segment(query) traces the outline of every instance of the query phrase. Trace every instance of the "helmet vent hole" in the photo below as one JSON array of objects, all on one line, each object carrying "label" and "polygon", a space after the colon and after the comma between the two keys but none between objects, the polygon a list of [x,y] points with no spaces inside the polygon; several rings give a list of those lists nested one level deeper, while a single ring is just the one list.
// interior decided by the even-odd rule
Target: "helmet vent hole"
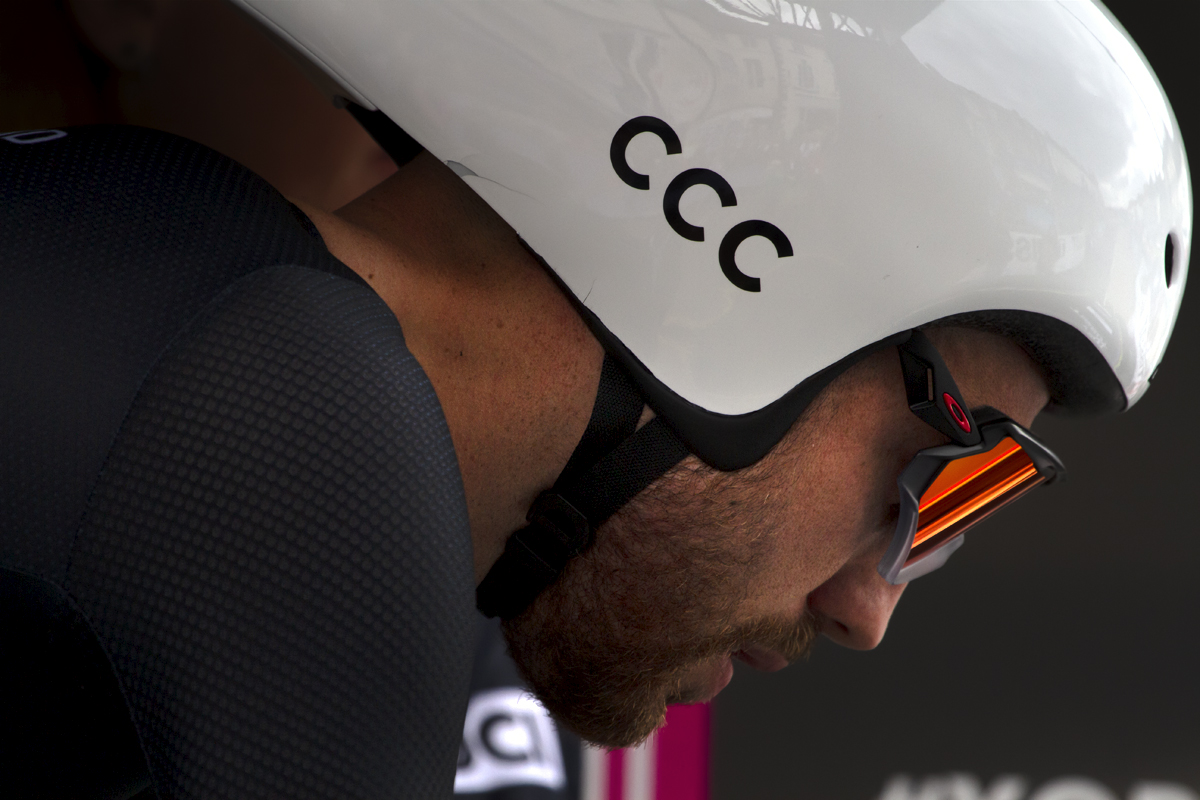
[{"label": "helmet vent hole", "polygon": [[1176,250],[1175,237],[1174,233],[1169,233],[1166,238],[1164,249],[1165,275],[1166,284],[1168,288],[1171,286],[1174,278],[1176,255]]}]

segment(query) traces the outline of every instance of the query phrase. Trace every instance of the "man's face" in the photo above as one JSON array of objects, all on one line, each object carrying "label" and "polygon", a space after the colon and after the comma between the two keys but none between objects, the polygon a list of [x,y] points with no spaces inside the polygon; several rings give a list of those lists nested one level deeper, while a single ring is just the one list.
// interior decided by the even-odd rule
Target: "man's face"
[{"label": "man's face", "polygon": [[[717,473],[691,456],[631,502],[598,530],[594,547],[568,565],[561,579],[504,628],[513,656],[532,689],[555,716],[586,739],[605,746],[628,746],[644,739],[662,723],[668,703],[707,701],[730,681],[733,657],[761,669],[777,669],[806,655],[818,632],[851,649],[871,649],[880,642],[904,586],[888,585],[875,570],[894,533],[899,505],[897,477],[917,451],[949,441],[908,411],[898,356],[891,348],[861,361],[826,388],[777,447],[757,465],[732,473]],[[991,405],[1027,427],[1047,401],[1047,390],[1037,368],[1015,344],[1001,337],[970,330],[948,329],[929,331],[970,407]]]}]

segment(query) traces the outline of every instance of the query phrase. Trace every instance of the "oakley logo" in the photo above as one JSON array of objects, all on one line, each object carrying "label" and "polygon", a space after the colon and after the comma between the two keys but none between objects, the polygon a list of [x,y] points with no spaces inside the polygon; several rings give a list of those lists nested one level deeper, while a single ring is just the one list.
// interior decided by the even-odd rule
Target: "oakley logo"
[{"label": "oakley logo", "polygon": [[[680,205],[683,194],[694,186],[705,185],[715,192],[723,207],[737,206],[736,194],[728,182],[712,169],[692,168],[682,172],[669,183],[663,198],[663,213],[668,223],[677,234],[690,241],[705,242],[704,228],[688,222],[681,214]],[[793,249],[789,239],[777,226],[762,220],[748,220],[735,225],[723,237],[718,250],[718,261],[724,275],[737,288],[750,292],[761,292],[761,279],[746,275],[737,266],[735,257],[738,246],[749,237],[760,236],[771,242],[780,258],[793,256]],[[675,131],[663,120],[650,116],[641,116],[628,121],[617,130],[610,145],[610,161],[615,172],[623,182],[635,189],[650,190],[650,176],[632,170],[626,158],[626,150],[631,140],[640,133],[652,133],[662,141],[669,156],[682,153],[681,141]]]},{"label": "oakley logo", "polygon": [[59,139],[67,136],[66,132],[59,130],[31,130],[6,133],[0,133],[0,139],[9,143],[22,145],[27,144],[37,144]]},{"label": "oakley logo", "polygon": [[948,393],[944,393],[943,398],[945,404],[950,414],[959,427],[967,433],[971,433],[971,424],[969,419],[959,404],[952,395]]}]

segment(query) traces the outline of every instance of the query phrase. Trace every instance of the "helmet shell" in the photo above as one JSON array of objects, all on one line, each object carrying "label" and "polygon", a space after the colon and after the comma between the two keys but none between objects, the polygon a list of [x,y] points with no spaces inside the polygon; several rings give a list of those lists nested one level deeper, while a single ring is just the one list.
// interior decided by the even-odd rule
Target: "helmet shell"
[{"label": "helmet shell", "polygon": [[[958,314],[999,310],[1056,320],[1077,332],[1099,353],[1097,381],[1119,382],[1124,406],[1141,397],[1166,348],[1185,285],[1192,226],[1190,179],[1181,136],[1169,103],[1141,53],[1102,5],[1081,0],[791,3],[781,0],[530,0],[514,3],[461,0],[237,0],[343,85],[347,97],[382,111],[462,176],[548,264],[562,283],[649,375],[688,406],[719,416],[752,415],[844,358],[902,331]],[[752,221],[767,223],[785,235],[790,256],[765,235],[750,235],[721,253],[730,231]],[[621,126],[643,116],[659,120],[679,138],[676,153],[663,129],[642,131],[613,147]],[[636,187],[621,175],[618,155],[649,187]]]}]

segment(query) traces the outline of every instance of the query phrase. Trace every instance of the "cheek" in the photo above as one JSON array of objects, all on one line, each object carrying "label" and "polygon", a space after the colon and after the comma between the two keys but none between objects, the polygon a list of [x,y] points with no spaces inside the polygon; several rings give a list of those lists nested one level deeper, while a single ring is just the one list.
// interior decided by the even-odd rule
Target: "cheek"
[{"label": "cheek", "polygon": [[889,505],[898,501],[897,478],[903,466],[901,453],[880,443],[864,441],[850,443],[834,452],[810,478],[798,498],[804,506],[794,515],[807,521],[807,530],[821,533],[806,545],[814,556],[827,553],[831,557],[848,558],[873,538]]},{"label": "cheek", "polygon": [[764,560],[763,569],[752,583],[745,612],[749,616],[768,614],[795,616],[804,609],[809,594],[835,574],[860,551],[864,549],[863,531],[868,528],[861,515],[847,510],[860,504],[849,497],[822,494],[820,503],[808,506],[803,513],[790,518],[783,514],[770,533],[772,545],[769,558]]},{"label": "cheek", "polygon": [[886,537],[884,529],[889,507],[897,501],[896,477],[903,466],[901,454],[880,449],[872,452],[867,444],[854,442],[824,449],[822,457],[809,459],[795,476],[785,502],[771,503],[764,520],[773,547],[749,599],[755,611],[761,612],[769,606],[778,613],[783,602],[789,615],[802,609],[808,595],[864,551],[877,548],[880,539]]}]

